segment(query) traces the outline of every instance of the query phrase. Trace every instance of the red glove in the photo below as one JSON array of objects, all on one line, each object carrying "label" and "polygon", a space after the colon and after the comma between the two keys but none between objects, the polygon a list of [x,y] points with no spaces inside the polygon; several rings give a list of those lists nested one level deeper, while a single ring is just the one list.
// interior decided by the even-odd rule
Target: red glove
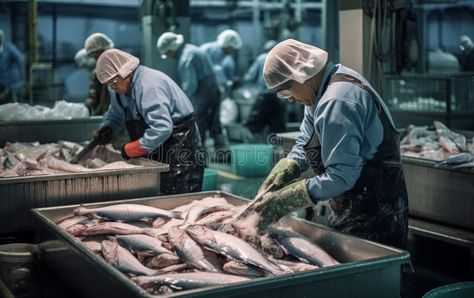
[{"label": "red glove", "polygon": [[126,144],[122,147],[122,157],[127,160],[131,158],[143,157],[148,155],[148,151],[147,151],[140,146],[139,140],[135,140],[137,141],[130,142]]}]

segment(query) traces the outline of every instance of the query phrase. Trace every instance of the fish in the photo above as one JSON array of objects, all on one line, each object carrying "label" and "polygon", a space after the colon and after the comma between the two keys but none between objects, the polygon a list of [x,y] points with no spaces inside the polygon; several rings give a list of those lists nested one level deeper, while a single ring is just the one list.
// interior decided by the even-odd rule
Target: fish
[{"label": "fish", "polygon": [[81,223],[85,221],[89,220],[89,218],[84,216],[75,216],[68,218],[61,221],[58,225],[61,229],[65,229],[75,224]]},{"label": "fish", "polygon": [[321,267],[332,266],[340,263],[331,256],[318,245],[304,236],[293,231],[272,227],[268,228],[269,235],[279,243],[288,254],[304,262]]},{"label": "fish", "polygon": [[303,262],[299,262],[285,260],[281,259],[277,259],[271,256],[269,256],[269,260],[277,265],[284,270],[284,271],[289,273],[300,272],[317,269],[319,268],[319,266],[310,264]]},{"label": "fish", "polygon": [[162,217],[182,219],[182,212],[172,211],[156,208],[149,206],[137,204],[117,204],[104,207],[94,208],[87,208],[83,206],[74,209],[74,215],[91,215],[111,220],[124,222],[131,221],[149,220],[158,217]]},{"label": "fish", "polygon": [[213,286],[227,285],[229,284],[248,281],[250,278],[235,275],[211,272],[190,272],[186,273],[179,273],[165,274],[154,276],[142,276],[132,277],[132,280],[141,286],[152,283],[167,285],[173,288],[186,290],[191,289]]},{"label": "fish", "polygon": [[449,153],[452,154],[456,154],[460,153],[460,151],[455,143],[450,139],[444,136],[440,136],[439,138],[439,142],[444,150]]},{"label": "fish", "polygon": [[119,270],[124,273],[128,273],[138,275],[142,275],[151,276],[156,275],[160,273],[159,271],[148,268],[141,264],[133,255],[133,254],[126,249],[120,246],[116,241],[110,240],[105,240],[101,242],[102,246],[102,253],[107,262]]},{"label": "fish", "polygon": [[224,271],[229,273],[243,276],[254,277],[259,277],[264,276],[264,273],[256,267],[232,260],[223,265],[223,269]]},{"label": "fish", "polygon": [[172,253],[171,254],[167,253],[164,253],[147,260],[146,265],[148,267],[154,269],[161,269],[172,265],[176,265],[182,263],[181,259],[179,257]]},{"label": "fish", "polygon": [[466,149],[466,147],[467,141],[465,136],[461,134],[457,133],[454,132],[450,130],[442,123],[438,121],[434,121],[434,125],[436,129],[436,131],[439,136],[443,136],[453,141],[456,145],[458,149],[462,151]]},{"label": "fish", "polygon": [[198,219],[199,218],[206,214],[207,214],[220,211],[227,211],[231,209],[229,206],[221,205],[208,206],[204,205],[196,205],[192,207],[191,207],[188,212],[184,223],[185,226],[190,224],[194,224]]},{"label": "fish", "polygon": [[195,222],[195,224],[202,225],[206,225],[223,222],[224,220],[232,218],[234,214],[234,211],[230,210],[228,211],[221,211],[212,213],[202,218]]},{"label": "fish", "polygon": [[38,160],[38,165],[42,167],[51,169],[60,170],[69,173],[79,173],[92,171],[80,165],[74,165],[67,162],[59,159],[48,153],[49,154],[46,154]]},{"label": "fish", "polygon": [[278,274],[282,272],[278,267],[268,261],[259,251],[243,240],[235,236],[217,231],[214,231],[203,226],[196,225],[192,225],[187,228],[187,232],[193,239],[206,248],[234,260],[238,261],[258,267],[273,274]]},{"label": "fish", "polygon": [[163,247],[161,241],[153,237],[147,235],[134,234],[130,235],[116,235],[115,237],[118,243],[122,246],[128,249],[133,253],[144,256],[152,256],[162,254],[164,253],[169,254],[174,254],[171,251]]},{"label": "fish", "polygon": [[116,222],[102,222],[87,228],[82,234],[88,236],[92,235],[115,234],[125,235],[130,234],[144,234],[146,231],[146,229],[139,228],[128,224]]},{"label": "fish", "polygon": [[221,272],[220,264],[217,257],[214,252],[211,252],[204,249],[193,239],[186,233],[186,230],[181,229],[178,227],[171,227],[168,233],[168,237],[169,241],[177,255],[186,263],[193,268],[204,271],[213,272]]}]

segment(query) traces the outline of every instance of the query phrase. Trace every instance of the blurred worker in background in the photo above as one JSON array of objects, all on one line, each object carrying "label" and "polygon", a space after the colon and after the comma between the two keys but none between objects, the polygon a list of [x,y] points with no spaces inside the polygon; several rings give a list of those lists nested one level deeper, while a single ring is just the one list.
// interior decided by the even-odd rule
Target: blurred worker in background
[{"label": "blurred worker in background", "polygon": [[24,65],[23,56],[16,46],[11,43],[6,41],[3,30],[0,29],[0,104],[19,101],[21,95],[23,86],[23,69]]},{"label": "blurred worker in background", "polygon": [[104,52],[98,59],[96,69],[97,78],[102,84],[110,86],[115,92],[108,110],[104,115],[100,128],[94,132],[93,136],[101,145],[110,142],[113,133],[125,124],[131,141],[122,147],[122,155],[125,159],[143,157],[169,164],[171,171],[161,174],[161,194],[167,195],[201,191],[204,164],[199,155],[200,141],[192,105],[186,95],[173,80],[163,73],[139,64],[139,59],[125,52],[115,49],[111,49]]},{"label": "blurred worker in background", "polygon": [[222,92],[229,90],[232,87],[236,69],[236,64],[233,56],[234,52],[242,47],[242,41],[240,36],[235,30],[228,29],[221,32],[218,36],[216,41],[205,43],[199,47],[207,54],[210,59],[220,87]]},{"label": "blurred worker in background", "polygon": [[219,87],[210,61],[207,55],[196,46],[189,43],[184,43],[183,35],[177,34],[170,32],[166,32],[160,36],[157,42],[157,47],[163,58],[168,58],[177,59],[178,63],[178,83],[182,89],[191,101],[193,105],[202,143],[205,144],[206,135],[206,131],[209,130],[210,135],[214,142],[215,150],[224,149],[226,144],[222,132],[221,124],[219,119],[220,95]]},{"label": "blurred worker in background", "polygon": [[[341,64],[336,65],[327,59],[327,51],[289,38],[275,46],[268,55],[264,67],[264,78],[267,86],[278,94],[279,98],[305,105],[305,115],[300,128],[300,135],[294,147],[287,157],[279,161],[262,185],[261,190],[272,186],[272,192],[257,208],[261,213],[262,218],[271,217],[275,210],[293,211],[294,209],[313,206],[320,200],[329,200],[331,211],[329,219],[329,226],[338,231],[385,244],[402,248],[406,246],[408,226],[408,200],[400,154],[398,133],[386,105],[367,80],[355,71]],[[299,179],[299,174],[311,166],[316,175],[308,179]]]},{"label": "blurred worker in background", "polygon": [[[91,80],[89,85],[89,89],[87,97],[84,103],[89,109],[91,115],[100,115],[104,114],[107,110],[109,106],[110,102],[110,96],[107,87],[99,82],[96,76],[95,69],[91,75]],[[84,47],[88,55],[96,60],[97,60],[104,51],[113,48],[114,44],[112,40],[106,35],[102,33],[92,33],[85,41]]]},{"label": "blurred worker in background", "polygon": [[460,53],[458,57],[461,67],[462,71],[474,71],[474,45],[470,37],[464,35],[460,37],[460,44],[459,42]]},{"label": "blurred worker in background", "polygon": [[245,124],[245,125],[253,135],[263,133],[266,128],[268,127],[267,133],[272,134],[270,133],[284,132],[286,128],[286,101],[278,100],[275,92],[266,86],[263,76],[263,67],[269,51],[276,45],[276,41],[270,40],[264,44],[263,52],[256,58],[243,78],[245,82],[249,82],[256,83],[259,88],[259,95],[251,110],[249,117]]}]

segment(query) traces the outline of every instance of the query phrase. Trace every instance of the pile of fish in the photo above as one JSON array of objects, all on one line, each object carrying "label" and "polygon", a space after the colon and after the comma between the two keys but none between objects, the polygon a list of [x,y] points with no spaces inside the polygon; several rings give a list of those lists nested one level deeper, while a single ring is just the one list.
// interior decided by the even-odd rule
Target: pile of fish
[{"label": "pile of fish", "polygon": [[438,121],[434,121],[434,127],[410,125],[406,130],[406,134],[402,139],[400,144],[401,150],[403,156],[414,157],[438,161],[438,166],[463,167],[474,167],[473,159],[474,149],[474,137],[470,141],[462,134],[451,131],[442,123]]},{"label": "pile of fish", "polygon": [[226,233],[220,228],[235,220],[245,206],[236,206],[229,204],[223,197],[215,196],[194,201],[171,210],[165,210],[150,206],[137,204],[119,204],[96,208],[77,207],[69,218],[60,221],[58,225],[95,253],[99,254],[109,263],[150,293],[157,295],[169,294],[176,291],[242,282],[255,278],[312,270],[322,267],[340,264],[317,244],[302,235],[276,225],[270,226],[259,243],[263,246],[273,246],[273,250],[265,250],[251,242],[245,241],[243,235]]},{"label": "pile of fish", "polygon": [[82,145],[76,143],[65,141],[60,141],[57,143],[44,144],[34,143],[7,143],[4,148],[0,148],[0,178],[11,177],[61,174],[86,172],[98,169],[104,170],[111,169],[132,168],[137,166],[121,161],[120,153],[108,146],[97,146],[90,155],[91,157],[78,164],[70,164],[69,161],[79,152],[83,149]]}]

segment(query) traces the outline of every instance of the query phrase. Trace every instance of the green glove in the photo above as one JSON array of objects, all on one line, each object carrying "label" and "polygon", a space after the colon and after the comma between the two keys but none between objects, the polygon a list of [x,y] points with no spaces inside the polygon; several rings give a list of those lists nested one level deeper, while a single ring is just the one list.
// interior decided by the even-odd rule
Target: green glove
[{"label": "green glove", "polygon": [[289,182],[300,177],[301,171],[297,161],[293,159],[289,158],[283,158],[274,166],[270,173],[260,187],[259,192],[264,189],[268,187],[270,184],[274,183],[274,189],[280,188],[284,186]]},{"label": "green glove", "polygon": [[256,213],[259,214],[259,220],[258,227],[261,232],[269,225],[276,222],[281,218],[291,212],[298,209],[313,206],[314,204],[308,193],[304,178],[291,183],[284,187],[276,191],[270,192],[264,196],[263,201],[255,206]]}]

